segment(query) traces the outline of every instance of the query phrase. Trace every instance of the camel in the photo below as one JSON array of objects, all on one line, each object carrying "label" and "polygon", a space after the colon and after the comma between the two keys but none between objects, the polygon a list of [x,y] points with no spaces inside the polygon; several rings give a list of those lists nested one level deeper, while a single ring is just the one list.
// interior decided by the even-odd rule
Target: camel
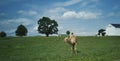
[{"label": "camel", "polygon": [[64,42],[67,42],[71,47],[72,52],[75,53],[76,49],[76,47],[77,43],[76,38],[73,34],[72,32],[72,35],[70,37],[66,37],[64,38]]}]

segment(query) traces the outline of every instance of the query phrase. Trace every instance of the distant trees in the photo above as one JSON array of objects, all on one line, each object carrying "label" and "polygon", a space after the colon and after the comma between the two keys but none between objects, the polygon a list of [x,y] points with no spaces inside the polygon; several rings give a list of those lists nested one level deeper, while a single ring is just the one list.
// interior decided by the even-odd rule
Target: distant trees
[{"label": "distant trees", "polygon": [[106,32],[105,31],[107,30],[103,29],[99,29],[98,32],[99,37],[100,35],[105,36]]},{"label": "distant trees", "polygon": [[65,34],[70,35],[70,31],[69,30],[65,32],[67,33]]},{"label": "distant trees", "polygon": [[27,28],[23,25],[22,24],[18,26],[16,32],[15,30],[16,36],[26,36],[28,31],[27,32]]},{"label": "distant trees", "polygon": [[7,36],[5,32],[3,31],[1,32],[0,33],[0,37],[6,37]]},{"label": "distant trees", "polygon": [[49,19],[51,18],[46,17],[42,17],[42,18],[38,20],[38,26],[39,24],[38,28],[38,32],[42,34],[45,34],[48,38],[49,34],[57,34],[58,30],[57,26],[58,28],[58,26],[57,22],[54,20]]}]

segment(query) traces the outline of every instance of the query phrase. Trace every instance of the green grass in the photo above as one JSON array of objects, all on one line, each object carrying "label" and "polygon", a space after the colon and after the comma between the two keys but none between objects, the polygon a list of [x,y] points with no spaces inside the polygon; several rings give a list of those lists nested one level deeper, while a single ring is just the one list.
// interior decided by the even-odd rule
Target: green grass
[{"label": "green grass", "polygon": [[119,60],[120,58],[120,37],[81,37],[77,37],[78,44],[77,47],[78,53],[76,54],[72,54],[70,50],[70,46],[66,43],[63,42],[63,38],[65,37],[47,37],[38,36],[34,37],[14,37],[0,38],[0,61],[112,61]]}]

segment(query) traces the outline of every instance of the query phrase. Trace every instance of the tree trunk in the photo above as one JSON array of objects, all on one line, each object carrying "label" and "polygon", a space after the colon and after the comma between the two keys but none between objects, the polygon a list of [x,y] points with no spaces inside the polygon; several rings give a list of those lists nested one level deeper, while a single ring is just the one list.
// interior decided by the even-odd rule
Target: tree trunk
[{"label": "tree trunk", "polygon": [[46,37],[49,37],[49,34],[46,34]]}]

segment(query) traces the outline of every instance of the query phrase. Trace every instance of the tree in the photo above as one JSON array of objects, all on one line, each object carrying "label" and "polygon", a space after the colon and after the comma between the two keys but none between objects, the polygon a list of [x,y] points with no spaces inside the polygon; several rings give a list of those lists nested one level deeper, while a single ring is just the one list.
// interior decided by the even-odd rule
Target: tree
[{"label": "tree", "polygon": [[51,20],[51,19],[47,17],[44,17],[38,20],[38,26],[39,24],[38,28],[38,32],[42,34],[45,34],[48,38],[49,34],[57,34],[58,30],[57,26],[58,28],[58,26],[57,22],[55,20]]},{"label": "tree", "polygon": [[1,32],[0,33],[0,37],[6,37],[7,36],[5,32],[3,31]]},{"label": "tree", "polygon": [[102,32],[102,36],[105,36],[106,32]]},{"label": "tree", "polygon": [[70,31],[66,31],[66,34],[69,35],[70,35]]},{"label": "tree", "polygon": [[106,36],[104,35],[106,34],[105,31],[107,30],[103,29],[99,29],[101,30],[98,30],[98,35]]},{"label": "tree", "polygon": [[19,25],[16,31],[15,30],[16,36],[26,36],[28,31],[27,32],[27,28],[23,25],[21,25],[23,24]]}]

